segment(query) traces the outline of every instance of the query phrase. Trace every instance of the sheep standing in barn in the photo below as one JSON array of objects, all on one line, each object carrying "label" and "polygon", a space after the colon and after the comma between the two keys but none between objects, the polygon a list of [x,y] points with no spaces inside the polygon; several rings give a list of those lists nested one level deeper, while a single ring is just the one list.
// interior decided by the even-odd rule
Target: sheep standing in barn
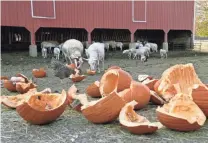
[{"label": "sheep standing in barn", "polygon": [[47,58],[47,49],[44,47],[41,49],[42,55],[43,58]]},{"label": "sheep standing in barn", "polygon": [[167,58],[167,51],[164,49],[160,49],[160,54],[161,58]]},{"label": "sheep standing in barn", "polygon": [[44,48],[48,49],[49,53],[54,53],[52,51],[52,47],[54,47],[54,48],[58,46],[60,44],[56,41],[43,41],[41,44],[41,49]]},{"label": "sheep standing in barn", "polygon": [[133,59],[138,59],[140,56],[141,61],[143,61],[147,59],[148,55],[148,51],[144,48],[138,48],[140,49],[136,49],[136,51],[135,51]]},{"label": "sheep standing in barn", "polygon": [[88,49],[85,49],[86,54],[88,57],[88,59],[83,59],[89,62],[88,63],[90,66],[90,70],[97,71],[98,71],[99,74],[100,72],[100,62],[102,62],[103,68],[104,71],[104,61],[105,53],[104,44],[102,43],[97,42],[95,43],[94,43],[91,45],[90,46]]},{"label": "sheep standing in barn", "polygon": [[116,42],[114,41],[109,41],[109,45],[110,45],[113,51],[117,50],[116,49]]},{"label": "sheep standing in barn", "polygon": [[106,51],[109,51],[109,47],[110,47],[109,43],[105,42],[104,43],[104,47],[105,45],[104,49],[105,47]]},{"label": "sheep standing in barn", "polygon": [[58,47],[55,47],[54,50],[54,55],[57,60],[59,60],[60,50]]},{"label": "sheep standing in barn", "polygon": [[66,43],[65,41],[62,47],[62,51],[64,55],[66,61],[69,65],[69,61],[71,64],[74,63],[77,69],[81,68],[82,63],[83,63],[81,59],[79,58],[82,58],[83,51],[84,49],[83,44],[79,41],[75,39],[69,39],[71,40],[67,40]]},{"label": "sheep standing in barn", "polygon": [[123,43],[121,42],[116,42],[116,47],[119,47],[122,52],[123,47]]},{"label": "sheep standing in barn", "polygon": [[[145,46],[150,48],[152,51],[153,52],[157,52],[158,50],[158,45],[156,43],[152,43],[145,41]],[[151,52],[151,51],[150,50],[150,52]]]}]

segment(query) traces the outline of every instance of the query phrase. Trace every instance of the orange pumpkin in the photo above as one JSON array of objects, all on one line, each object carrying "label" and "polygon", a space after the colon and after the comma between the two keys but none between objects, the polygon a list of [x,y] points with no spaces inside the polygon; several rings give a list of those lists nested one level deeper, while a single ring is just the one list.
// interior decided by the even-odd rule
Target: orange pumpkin
[{"label": "orange pumpkin", "polygon": [[100,82],[99,81],[95,81],[95,82],[87,87],[86,92],[89,96],[94,97],[101,97],[100,91],[99,90],[99,86]]},{"label": "orange pumpkin", "polygon": [[158,80],[159,79],[153,79],[151,80],[147,78],[147,79],[142,82],[142,84],[146,85],[150,90],[154,90],[154,86]]},{"label": "orange pumpkin", "polygon": [[119,121],[122,126],[123,127],[131,132],[131,133],[140,135],[141,134],[148,134],[156,132],[159,129],[163,127],[163,126],[160,122],[156,122],[152,123],[148,121],[145,117],[139,115],[132,109],[138,104],[137,102],[133,100],[125,105],[121,110],[121,111],[119,115]]},{"label": "orange pumpkin", "polygon": [[67,66],[72,69],[76,69],[76,67],[74,63],[70,64]]},{"label": "orange pumpkin", "polygon": [[61,94],[55,93],[45,94],[47,93],[37,93],[28,97],[24,102],[16,107],[16,110],[21,117],[28,122],[32,124],[35,124],[40,125],[49,123],[57,119],[64,111],[67,106],[67,101],[68,103],[66,92],[63,90]]},{"label": "orange pumpkin", "polygon": [[127,88],[129,88],[131,83],[132,79],[131,75],[125,71],[121,69],[111,69],[109,70],[105,73],[104,74],[101,78],[100,82],[100,86],[99,89],[102,96],[107,96],[111,93],[114,92],[118,92],[122,91]]},{"label": "orange pumpkin", "polygon": [[143,108],[149,103],[150,97],[150,91],[148,87],[147,86],[135,81],[132,81],[129,89],[125,89],[125,90],[119,93],[120,95],[127,103],[132,101],[134,100],[138,102],[138,103],[135,107],[134,109],[138,110],[139,109]]},{"label": "orange pumpkin", "polygon": [[24,93],[28,92],[30,89],[35,88],[38,86],[30,82],[28,83],[22,83],[18,82],[17,84],[16,82],[16,91],[23,94]]},{"label": "orange pumpkin", "polygon": [[4,88],[5,88],[10,91],[12,92],[16,92],[16,84],[13,84],[13,82],[9,80],[4,80],[4,83],[3,81]]},{"label": "orange pumpkin", "polygon": [[158,95],[155,91],[150,90],[150,96],[151,94],[150,100],[151,102],[157,105],[162,105],[166,103],[162,97]]},{"label": "orange pumpkin", "polygon": [[90,75],[95,75],[96,73],[96,71],[87,70],[87,74]]},{"label": "orange pumpkin", "polygon": [[83,105],[81,108],[82,113],[85,117],[87,119],[93,123],[99,124],[104,123],[108,123],[113,121],[116,120],[119,115],[119,113],[121,109],[125,104],[125,100],[124,102],[114,91],[113,93],[96,101],[92,101],[88,103],[83,104]]},{"label": "orange pumpkin", "polygon": [[39,68],[41,69],[33,69],[32,72],[33,76],[37,78],[41,78],[46,77],[46,72],[44,68]]},{"label": "orange pumpkin", "polygon": [[85,79],[87,77],[85,75],[71,74],[70,77],[73,82],[79,82]]},{"label": "orange pumpkin", "polygon": [[189,131],[198,130],[205,123],[206,119],[206,117],[199,107],[196,105],[190,97],[189,95],[181,94],[177,94],[171,99],[169,103],[165,104],[161,107],[158,107],[156,111],[157,111],[157,117],[160,122],[165,126],[168,128],[180,131]]}]

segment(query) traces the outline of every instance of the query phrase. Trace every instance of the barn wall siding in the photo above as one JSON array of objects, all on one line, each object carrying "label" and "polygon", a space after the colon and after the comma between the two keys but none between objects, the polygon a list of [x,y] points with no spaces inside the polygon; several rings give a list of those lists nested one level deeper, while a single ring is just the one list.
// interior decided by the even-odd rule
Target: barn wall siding
[{"label": "barn wall siding", "polygon": [[[160,29],[166,31],[170,29],[193,30],[194,1],[147,1],[147,23],[132,23],[132,1],[77,1],[56,1],[56,19],[40,19],[32,18],[31,13],[31,8],[30,1],[5,1],[1,2],[2,8],[2,15],[1,26],[22,26],[26,27],[29,31],[36,31],[40,27],[52,27],[75,28],[84,28],[88,31],[91,31],[95,28],[125,29],[130,29],[130,31],[136,31],[136,29]],[[52,6],[52,2],[49,2],[48,9],[45,9],[47,2],[44,4],[40,2],[36,2],[34,8],[36,7],[35,11],[35,15],[46,16],[53,16]],[[143,19],[144,8],[138,8],[145,4],[142,2],[135,2],[135,19],[138,20]]]}]

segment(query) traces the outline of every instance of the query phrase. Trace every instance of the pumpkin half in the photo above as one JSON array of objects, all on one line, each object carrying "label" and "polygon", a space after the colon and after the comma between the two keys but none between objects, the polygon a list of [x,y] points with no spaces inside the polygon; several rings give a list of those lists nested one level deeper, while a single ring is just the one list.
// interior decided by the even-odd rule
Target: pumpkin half
[{"label": "pumpkin half", "polygon": [[150,96],[151,94],[150,100],[151,102],[157,105],[163,105],[167,102],[165,100],[154,91],[150,90]]},{"label": "pumpkin half", "polygon": [[21,117],[25,120],[33,124],[41,125],[42,124],[46,124],[51,122],[57,119],[64,111],[67,106],[67,96],[65,91],[63,90],[61,94],[55,93],[45,94],[47,93],[37,93],[28,97],[23,103],[16,107],[16,110]]},{"label": "pumpkin half", "polygon": [[171,99],[169,103],[165,104],[161,107],[158,107],[156,111],[157,111],[157,117],[160,122],[165,126],[168,128],[180,131],[190,131],[197,130],[205,123],[206,117],[199,107],[196,105],[190,97],[189,95],[182,94],[178,94]]},{"label": "pumpkin half", "polygon": [[131,87],[120,92],[119,91],[119,95],[127,102],[130,102],[134,100],[138,102],[138,104],[133,108],[137,110],[142,108],[146,106],[149,102],[150,98],[150,92],[149,88],[145,85],[144,85],[141,83],[134,81],[132,81],[130,86]]},{"label": "pumpkin half", "polygon": [[[157,86],[158,86],[156,90],[160,96],[161,95],[166,101],[168,101],[177,93],[181,93],[189,95],[191,95],[192,90],[192,86],[195,84],[199,84],[200,85],[205,86],[198,77],[195,71],[193,64],[189,63],[190,64],[179,64],[171,67],[163,72],[162,76],[160,80],[157,84]],[[177,87],[175,86],[177,83]]]},{"label": "pumpkin half", "polygon": [[99,89],[102,96],[108,96],[110,93],[115,92],[119,92],[127,88],[129,88],[131,83],[132,79],[131,75],[125,71],[121,69],[111,69],[109,70],[105,73],[104,74],[101,78],[100,82],[100,86]]},{"label": "pumpkin half", "polygon": [[192,92],[192,96],[193,100],[199,107],[204,113],[207,117],[208,115],[208,87],[203,86],[199,85],[194,85]]},{"label": "pumpkin half", "polygon": [[99,86],[100,82],[98,81],[96,81],[90,85],[86,88],[86,92],[89,96],[94,97],[101,97],[100,91],[99,90]]},{"label": "pumpkin half", "polygon": [[15,95],[16,96],[2,96],[0,97],[1,99],[1,103],[6,106],[10,108],[15,108],[24,101],[27,96],[34,94],[37,92],[36,88],[32,88],[34,89],[30,89],[27,93]]},{"label": "pumpkin half", "polygon": [[81,110],[86,119],[87,119],[93,123],[98,123],[96,124],[103,123],[108,123],[114,121],[119,115],[119,113],[121,109],[125,104],[125,101],[114,92],[107,96],[102,98],[96,101],[92,101],[84,104],[81,108]]},{"label": "pumpkin half", "polygon": [[87,77],[84,75],[72,74],[71,73],[70,78],[73,82],[79,82],[85,79]]},{"label": "pumpkin half", "polygon": [[121,110],[120,114],[119,115],[119,121],[122,126],[123,127],[130,131],[131,133],[136,134],[145,134],[152,133],[163,127],[163,125],[159,122],[152,123],[148,121],[145,117],[139,115],[133,110],[134,106],[138,104],[137,102],[133,100],[125,105]]},{"label": "pumpkin half", "polygon": [[38,86],[30,82],[28,83],[16,83],[16,91],[23,94],[24,93],[28,92],[30,89],[35,88]]},{"label": "pumpkin half", "polygon": [[46,77],[46,72],[44,68],[39,68],[41,69],[33,69],[32,72],[33,76],[37,78],[41,78]]},{"label": "pumpkin half", "polygon": [[95,75],[96,73],[96,71],[87,70],[87,74],[90,75]]},{"label": "pumpkin half", "polygon": [[10,80],[4,80],[3,84],[4,88],[5,88],[10,91],[12,92],[16,92],[17,91],[16,88],[16,84],[12,84],[14,83]]}]

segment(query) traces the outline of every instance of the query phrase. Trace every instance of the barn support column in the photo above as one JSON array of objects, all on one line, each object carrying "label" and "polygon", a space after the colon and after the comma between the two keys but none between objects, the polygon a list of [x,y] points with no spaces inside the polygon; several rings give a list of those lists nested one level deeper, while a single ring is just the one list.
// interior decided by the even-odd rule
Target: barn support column
[{"label": "barn support column", "polygon": [[168,51],[168,31],[164,31],[165,35],[164,33],[164,37],[163,48],[164,49],[167,51]]},{"label": "barn support column", "polygon": [[29,55],[32,57],[37,57],[37,47],[35,37],[35,33],[32,29],[32,31],[30,31],[31,41],[31,45],[29,47]]},{"label": "barn support column", "polygon": [[91,44],[91,31],[89,32],[88,30],[88,44]]},{"label": "barn support column", "polygon": [[134,42],[134,34],[135,33],[131,32],[131,42]]}]

